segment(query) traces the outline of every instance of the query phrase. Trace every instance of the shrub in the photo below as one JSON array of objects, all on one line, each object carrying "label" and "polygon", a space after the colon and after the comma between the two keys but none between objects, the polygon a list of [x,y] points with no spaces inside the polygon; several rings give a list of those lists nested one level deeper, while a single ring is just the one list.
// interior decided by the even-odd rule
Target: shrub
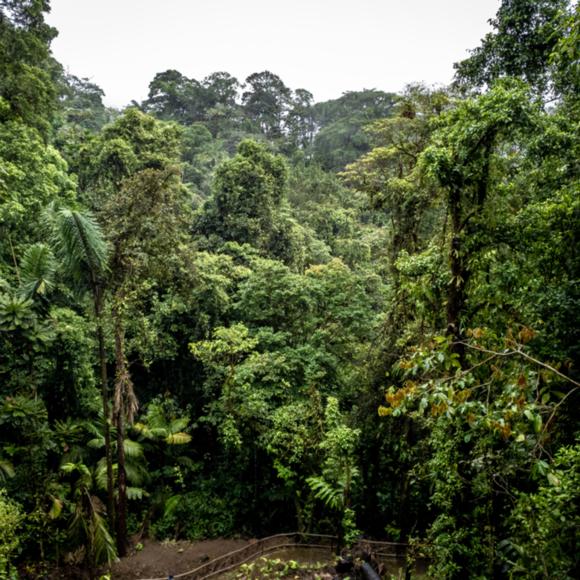
[{"label": "shrub", "polygon": [[553,467],[547,474],[546,481],[542,483],[536,493],[520,494],[517,505],[510,518],[511,522],[512,538],[504,543],[506,558],[510,563],[514,577],[539,578],[558,578],[563,580],[576,577],[580,564],[580,515],[578,509],[580,501],[580,445],[561,448],[555,457]]},{"label": "shrub", "polygon": [[191,540],[191,541],[229,535],[233,533],[235,525],[235,512],[227,499],[205,490],[198,490],[174,496],[167,501],[165,512],[162,518],[153,524],[152,529],[157,539],[166,539],[170,538]]},{"label": "shrub", "polygon": [[9,578],[13,569],[11,559],[19,547],[19,539],[17,532],[24,518],[24,516],[19,505],[7,497],[5,490],[0,490],[0,578]]}]

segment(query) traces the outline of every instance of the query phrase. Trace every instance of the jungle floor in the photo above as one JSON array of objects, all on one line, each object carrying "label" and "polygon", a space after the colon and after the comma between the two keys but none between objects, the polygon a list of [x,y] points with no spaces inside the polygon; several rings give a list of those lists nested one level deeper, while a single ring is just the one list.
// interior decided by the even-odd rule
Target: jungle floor
[{"label": "jungle floor", "polygon": [[243,547],[248,544],[249,540],[233,539],[216,539],[196,542],[179,541],[175,542],[158,542],[146,539],[143,543],[143,549],[131,553],[128,557],[124,558],[113,566],[112,573],[112,580],[137,580],[143,578],[160,578],[185,572],[199,566],[205,562]]}]

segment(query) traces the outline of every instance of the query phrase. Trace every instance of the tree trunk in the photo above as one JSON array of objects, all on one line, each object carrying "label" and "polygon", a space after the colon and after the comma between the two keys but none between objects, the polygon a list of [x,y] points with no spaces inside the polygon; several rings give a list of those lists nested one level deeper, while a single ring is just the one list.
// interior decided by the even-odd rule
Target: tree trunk
[{"label": "tree trunk", "polygon": [[454,187],[449,194],[449,209],[451,217],[452,235],[450,250],[451,281],[448,287],[447,314],[447,334],[453,337],[452,352],[457,353],[461,367],[465,366],[466,349],[463,343],[464,335],[461,327],[467,296],[466,290],[470,274],[467,252],[463,245],[462,235],[470,235],[470,252],[474,252],[473,237],[477,233],[470,230],[471,220],[480,216],[487,198],[489,181],[490,157],[494,136],[493,132],[485,136],[482,142],[483,151],[481,176],[476,186],[472,201],[472,211],[467,217],[463,218],[465,208],[462,205],[461,190],[459,186]]},{"label": "tree trunk", "polygon": [[117,432],[117,467],[118,471],[117,478],[117,509],[116,513],[117,549],[120,558],[126,555],[128,546],[127,531],[127,475],[126,477],[124,444],[125,436],[125,423],[126,419],[130,425],[137,410],[137,400],[134,393],[127,362],[125,351],[125,330],[123,320],[124,295],[121,291],[115,298],[113,310],[115,342],[116,375],[115,380],[114,413]]},{"label": "tree trunk", "polygon": [[447,299],[447,333],[453,340],[452,352],[458,354],[460,364],[464,366],[465,352],[465,347],[462,343],[463,337],[461,326],[461,318],[465,305],[468,273],[463,252],[461,236],[462,232],[461,213],[461,192],[457,189],[450,191],[449,200],[449,207],[451,215],[452,235],[449,258],[450,260],[451,280],[448,286]]},{"label": "tree trunk", "polygon": [[125,456],[124,446],[125,432],[125,415],[127,382],[130,381],[126,362],[124,344],[124,329],[118,304],[113,309],[114,321],[116,372],[114,410],[115,423],[117,432],[117,494],[116,531],[117,551],[120,558],[127,554],[127,510]]},{"label": "tree trunk", "polygon": [[114,529],[115,512],[114,509],[114,490],[113,467],[109,416],[110,411],[109,406],[108,382],[106,356],[102,318],[103,297],[101,288],[96,288],[94,294],[94,306],[97,330],[97,334],[100,368],[101,391],[103,410],[103,425],[105,444],[105,450],[107,477],[107,513],[109,521],[110,529]]},{"label": "tree trunk", "polygon": [[123,413],[121,408],[116,415],[117,439],[117,458],[118,468],[117,481],[118,495],[117,506],[116,529],[117,550],[119,557],[124,557],[127,553],[127,494],[126,490],[127,486],[126,479],[124,443],[125,435],[125,429]]}]

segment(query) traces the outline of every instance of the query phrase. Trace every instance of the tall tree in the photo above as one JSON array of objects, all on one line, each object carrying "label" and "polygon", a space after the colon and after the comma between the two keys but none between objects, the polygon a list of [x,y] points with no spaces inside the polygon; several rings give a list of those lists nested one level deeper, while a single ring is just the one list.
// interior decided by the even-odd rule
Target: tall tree
[{"label": "tall tree", "polygon": [[178,262],[188,213],[187,195],[181,184],[179,167],[179,147],[181,131],[173,125],[162,122],[131,108],[104,130],[87,152],[93,161],[86,178],[87,193],[91,194],[90,201],[99,207],[97,215],[111,248],[108,284],[111,296],[111,307],[115,345],[115,375],[113,415],[117,436],[117,508],[116,513],[117,547],[120,555],[125,555],[127,548],[127,476],[125,466],[125,439],[126,423],[132,424],[137,408],[137,400],[129,367],[126,329],[128,320],[142,315],[145,297],[150,286],[171,278],[173,271],[166,258],[173,254]]},{"label": "tall tree", "polygon": [[448,256],[451,276],[447,291],[447,332],[454,340],[454,349],[464,363],[464,347],[462,343],[465,336],[467,289],[472,271],[471,263],[481,244],[480,220],[493,192],[494,163],[506,150],[510,142],[522,129],[530,129],[533,125],[534,109],[531,104],[527,87],[521,83],[509,81],[497,84],[490,92],[476,99],[460,102],[455,109],[441,116],[440,126],[433,136],[430,144],[422,154],[421,163],[428,175],[434,178],[446,193],[446,204],[451,226]]},{"label": "tall tree", "polygon": [[107,222],[107,237],[112,245],[111,262],[111,284],[116,366],[115,375],[114,413],[117,432],[118,475],[117,532],[118,551],[122,555],[126,553],[127,531],[127,476],[125,468],[125,423],[132,424],[138,407],[138,403],[128,363],[126,340],[126,327],[128,319],[139,315],[149,284],[165,284],[173,275],[166,256],[178,254],[185,230],[185,206],[180,185],[180,176],[176,166],[158,170],[154,169],[142,170],[124,181],[121,189],[108,199],[103,209],[103,215]]},{"label": "tall tree", "polygon": [[0,99],[9,105],[0,109],[0,119],[18,119],[27,125],[38,129],[45,138],[49,133],[51,119],[57,107],[57,91],[53,79],[53,74],[58,68],[52,59],[50,53],[50,42],[57,35],[56,30],[45,23],[44,14],[49,11],[49,2],[45,0],[1,0],[0,5],[0,78]]},{"label": "tall tree", "polygon": [[214,184],[214,196],[205,204],[200,223],[200,229],[207,235],[218,235],[224,240],[250,244],[261,249],[266,249],[270,244],[274,230],[274,223],[283,198],[287,176],[287,169],[282,157],[272,154],[262,145],[250,140],[243,140],[238,147],[237,154],[230,160],[226,161],[217,169]]},{"label": "tall tree", "polygon": [[[57,88],[54,78],[59,68],[50,55],[50,42],[57,32],[45,23],[44,18],[50,4],[45,0],[2,0],[0,4],[0,164],[2,168],[0,179],[0,255],[6,263],[15,263],[15,256],[22,255],[24,246],[38,240],[40,209],[57,197],[68,204],[74,198],[74,185],[67,175],[66,163],[54,148],[47,144],[57,105]],[[0,271],[5,270],[0,263]]]},{"label": "tall tree", "polygon": [[507,76],[516,77],[528,82],[542,94],[551,88],[551,75],[550,58],[559,41],[561,24],[564,19],[571,4],[570,0],[503,0],[495,17],[489,21],[494,30],[484,37],[480,46],[471,51],[471,56],[455,65],[456,71],[456,80],[459,85],[475,87],[491,86],[495,80]]},{"label": "tall tree", "polygon": [[386,214],[391,225],[390,229],[391,245],[389,251],[391,259],[391,268],[395,271],[395,264],[402,249],[412,254],[421,249],[420,232],[425,211],[437,193],[422,185],[418,168],[419,157],[429,140],[434,120],[449,104],[449,97],[442,91],[431,91],[419,85],[408,87],[395,106],[393,115],[385,119],[374,121],[366,129],[376,147],[346,168],[340,175],[348,184],[367,195],[372,206]]},{"label": "tall tree", "polygon": [[318,130],[314,140],[314,157],[326,170],[340,170],[369,150],[371,145],[369,137],[364,131],[364,127],[373,121],[390,116],[395,99],[395,95],[376,90],[348,91],[338,99],[315,104],[313,108],[315,122]]},{"label": "tall tree", "polygon": [[299,148],[303,150],[308,150],[312,145],[315,133],[315,126],[313,104],[313,94],[304,89],[296,89],[292,97],[291,102],[286,121],[286,128],[288,135],[288,139],[293,147]]},{"label": "tall tree", "polygon": [[176,70],[168,70],[161,73],[156,74],[149,86],[149,93],[148,98],[143,104],[144,110],[155,115],[164,120],[174,120],[186,125],[204,118],[204,101],[205,89],[197,80],[188,78]]},{"label": "tall tree", "polygon": [[284,124],[291,97],[291,91],[278,76],[269,71],[258,72],[247,77],[245,82],[247,89],[242,96],[242,103],[247,116],[254,121],[262,132],[269,138],[277,138],[283,136]]},{"label": "tall tree", "polygon": [[93,132],[100,130],[111,118],[111,111],[106,108],[103,102],[104,92],[99,86],[85,78],[80,78],[70,74],[64,74],[60,80],[61,90],[61,106],[64,119],[65,127],[70,128],[82,129]]},{"label": "tall tree", "polygon": [[97,328],[97,334],[104,433],[107,476],[107,487],[108,499],[107,510],[110,521],[114,522],[114,500],[112,452],[110,432],[110,417],[109,390],[107,370],[107,360],[103,326],[104,304],[108,263],[108,248],[101,229],[89,212],[83,213],[77,210],[64,208],[51,208],[48,213],[52,241],[57,254],[65,265],[65,270],[79,291],[88,290],[92,297],[94,314]]}]

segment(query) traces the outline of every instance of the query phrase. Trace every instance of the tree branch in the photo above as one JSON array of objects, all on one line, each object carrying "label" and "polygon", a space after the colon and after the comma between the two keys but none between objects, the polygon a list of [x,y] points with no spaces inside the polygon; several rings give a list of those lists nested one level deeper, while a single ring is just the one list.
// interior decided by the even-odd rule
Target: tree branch
[{"label": "tree branch", "polygon": [[475,346],[464,341],[458,341],[458,344],[462,344],[470,349],[496,356],[507,357],[515,355],[519,355],[540,366],[549,370],[563,379],[571,383],[580,388],[580,384],[566,375],[562,373],[552,366],[537,359],[525,353],[521,349],[517,349],[503,352],[499,352],[487,349],[483,347]]}]

